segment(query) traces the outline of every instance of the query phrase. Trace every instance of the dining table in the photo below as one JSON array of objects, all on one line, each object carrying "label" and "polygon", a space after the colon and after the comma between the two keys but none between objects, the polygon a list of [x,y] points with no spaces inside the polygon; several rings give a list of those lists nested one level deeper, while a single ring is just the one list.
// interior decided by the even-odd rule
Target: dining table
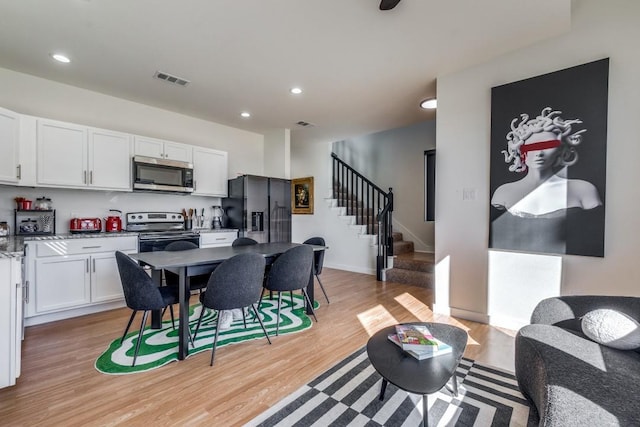
[{"label": "dining table", "polygon": [[[178,359],[183,361],[188,355],[189,331],[189,298],[190,294],[189,277],[204,274],[209,274],[222,262],[236,255],[244,253],[257,253],[265,257],[268,266],[279,255],[292,248],[304,244],[285,242],[276,242],[272,243],[260,243],[252,245],[232,247],[232,246],[193,249],[181,251],[166,251],[142,252],[128,255],[140,264],[151,268],[153,280],[158,286],[162,286],[162,270],[169,270],[179,275],[179,298]],[[314,269],[312,265],[307,291],[310,300],[314,302]],[[152,317],[152,328],[159,328],[161,324],[161,317],[160,312],[153,312]],[[328,249],[328,247],[319,245],[306,245],[317,251]],[[307,307],[307,313],[311,315],[311,307]]]}]

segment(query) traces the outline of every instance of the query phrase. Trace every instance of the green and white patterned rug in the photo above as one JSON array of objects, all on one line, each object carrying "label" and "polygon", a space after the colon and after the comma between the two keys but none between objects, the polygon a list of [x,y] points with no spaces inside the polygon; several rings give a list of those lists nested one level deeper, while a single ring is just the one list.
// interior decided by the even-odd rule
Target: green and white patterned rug
[{"label": "green and white patterned rug", "polygon": [[[139,330],[131,331],[120,345],[120,337],[114,340],[95,362],[95,367],[100,373],[118,375],[149,371],[177,360],[178,344],[178,330],[173,330],[170,319],[163,322],[161,329],[145,328],[135,366],[131,367]],[[313,321],[305,314],[302,295],[294,295],[294,304],[292,308],[289,296],[285,294],[282,298],[280,318],[279,334],[284,335],[299,332],[311,327]],[[219,332],[217,349],[230,344],[257,339],[266,339],[258,321],[251,314],[247,318],[247,328],[244,328],[242,320],[233,321],[230,328]],[[193,348],[189,342],[189,356],[211,349],[215,333],[215,311],[206,309],[205,314]],[[260,305],[259,314],[269,335],[274,336],[276,331],[277,299],[270,300],[266,297]],[[190,330],[194,333],[202,305],[196,304],[190,307],[189,320]],[[142,313],[138,313],[132,326],[141,320]],[[314,300],[314,309],[320,305]]]}]

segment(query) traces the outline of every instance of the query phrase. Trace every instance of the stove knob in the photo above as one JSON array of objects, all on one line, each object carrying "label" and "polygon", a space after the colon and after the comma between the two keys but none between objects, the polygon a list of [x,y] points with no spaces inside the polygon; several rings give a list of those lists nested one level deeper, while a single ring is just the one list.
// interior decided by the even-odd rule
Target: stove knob
[{"label": "stove knob", "polygon": [[142,215],[138,215],[138,219],[142,219]]},{"label": "stove knob", "polygon": [[173,219],[176,219],[176,216],[174,215],[173,214],[171,218]]}]

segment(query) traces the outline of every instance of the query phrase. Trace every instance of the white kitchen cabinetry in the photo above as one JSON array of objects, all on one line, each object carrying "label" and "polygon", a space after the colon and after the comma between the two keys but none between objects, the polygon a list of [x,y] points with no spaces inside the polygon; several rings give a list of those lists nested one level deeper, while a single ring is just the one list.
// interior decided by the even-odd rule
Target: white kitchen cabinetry
[{"label": "white kitchen cabinetry", "polygon": [[21,260],[20,256],[11,258],[0,258],[0,388],[16,384],[16,378],[20,377],[21,365],[22,318],[22,293]]},{"label": "white kitchen cabinetry", "polygon": [[228,152],[216,150],[199,147],[193,147],[193,154],[194,180],[194,195],[210,196],[227,197]]},{"label": "white kitchen cabinetry", "polygon": [[0,182],[11,184],[15,184],[19,182],[20,176],[19,151],[19,127],[20,118],[19,114],[13,112],[5,109],[0,108],[0,153]]},{"label": "white kitchen cabinetry", "polygon": [[125,190],[130,191],[132,188],[132,165],[131,161],[133,154],[131,136],[127,134],[111,131],[93,128],[89,128],[88,135],[88,167],[89,173],[88,186],[94,188],[98,189]]},{"label": "white kitchen cabinetry", "polygon": [[[115,251],[122,251],[126,253],[133,253],[137,251],[137,236],[118,236],[114,237],[80,238],[76,239],[59,239],[27,243],[27,276],[29,281],[30,293],[27,303],[27,318],[43,316],[54,314],[50,321],[103,310],[102,304],[123,301],[123,294],[115,257]],[[36,321],[29,324],[42,323]]]},{"label": "white kitchen cabinetry", "polygon": [[129,135],[121,133],[91,128],[79,125],[43,119],[37,119],[37,185],[60,187],[105,189],[116,190],[131,190],[131,140]]},{"label": "white kitchen cabinetry", "polygon": [[86,187],[87,181],[87,127],[49,120],[39,119],[37,125],[37,184],[46,186],[71,187]]},{"label": "white kitchen cabinetry", "polygon": [[36,281],[34,295],[36,303],[35,309],[36,313],[41,313],[70,308],[91,303],[89,271],[89,258],[81,255],[38,259],[35,264],[35,277]]},{"label": "white kitchen cabinetry", "polygon": [[178,143],[152,138],[140,136],[135,136],[135,155],[157,158],[162,158],[170,160],[174,160],[188,162],[192,162],[193,158],[192,153],[192,146],[190,145]]},{"label": "white kitchen cabinetry", "polygon": [[203,248],[216,247],[227,246],[231,246],[233,242],[238,236],[238,231],[221,231],[219,232],[206,232],[200,234],[200,247]]}]

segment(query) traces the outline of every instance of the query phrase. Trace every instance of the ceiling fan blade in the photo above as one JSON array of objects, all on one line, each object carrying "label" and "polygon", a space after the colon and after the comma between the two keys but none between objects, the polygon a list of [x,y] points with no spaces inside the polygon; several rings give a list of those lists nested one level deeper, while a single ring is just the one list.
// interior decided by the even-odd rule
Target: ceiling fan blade
[{"label": "ceiling fan blade", "polygon": [[380,5],[380,10],[390,10],[394,8],[400,1],[401,0],[381,0]]}]

